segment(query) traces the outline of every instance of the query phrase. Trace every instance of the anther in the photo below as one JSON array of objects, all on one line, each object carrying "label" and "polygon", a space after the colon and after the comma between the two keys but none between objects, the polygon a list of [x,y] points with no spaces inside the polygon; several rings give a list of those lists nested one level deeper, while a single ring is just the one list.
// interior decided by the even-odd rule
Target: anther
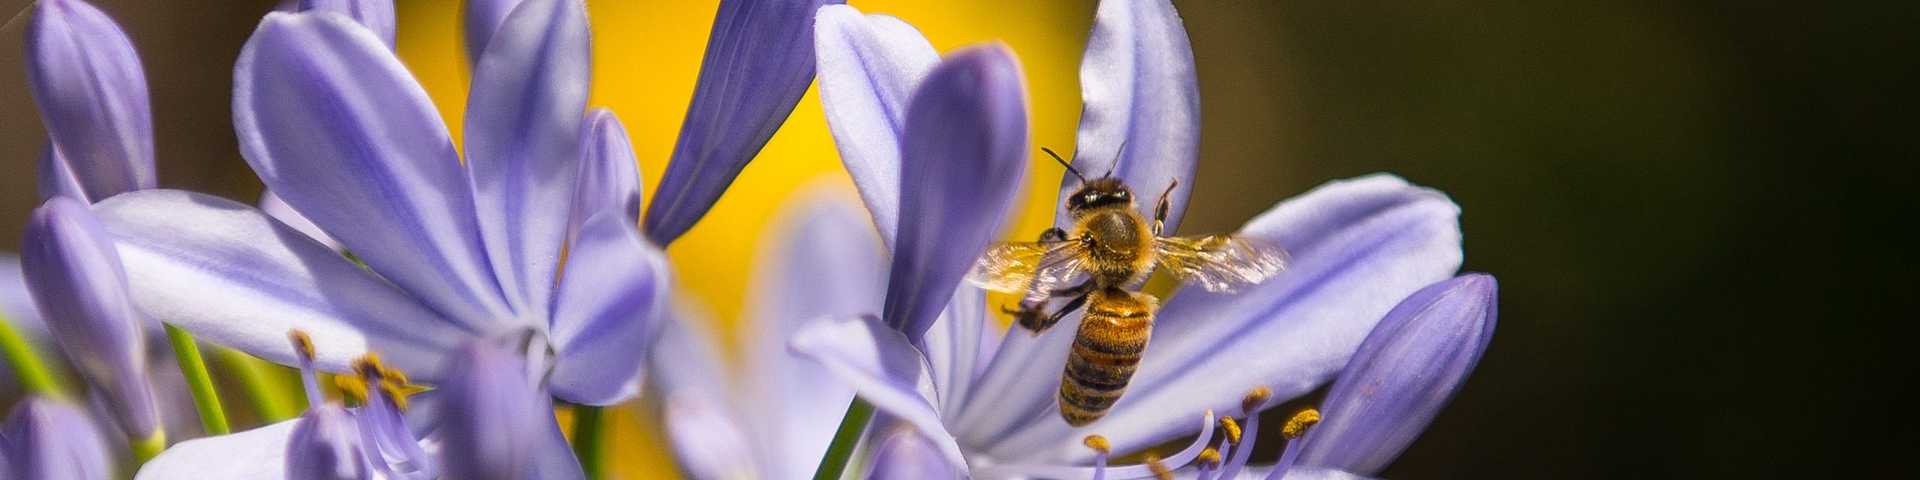
[{"label": "anther", "polygon": [[1201,452],[1196,460],[1204,467],[1209,468],[1218,466],[1223,461],[1220,453],[1216,448],[1208,447]]},{"label": "anther", "polygon": [[389,381],[380,383],[380,389],[383,394],[385,400],[398,411],[405,412],[408,406],[406,386]]},{"label": "anther", "polygon": [[1271,398],[1272,393],[1269,388],[1263,386],[1251,389],[1243,398],[1242,407],[1242,412],[1246,415],[1255,415],[1258,410]]},{"label": "anther", "polygon": [[385,372],[385,368],[377,354],[373,352],[368,352],[353,361],[352,366],[353,371],[360,377],[370,380],[380,378]]},{"label": "anther", "polygon": [[1157,455],[1148,455],[1144,460],[1149,469],[1156,478],[1160,480],[1172,480],[1174,477],[1172,472],[1161,460]]},{"label": "anther", "polygon": [[1313,408],[1306,408],[1295,414],[1287,421],[1283,427],[1282,432],[1285,437],[1290,440],[1297,439],[1305,434],[1309,428],[1318,423],[1321,419],[1319,412]]},{"label": "anther", "polygon": [[1097,435],[1089,435],[1084,438],[1083,444],[1089,448],[1102,455],[1110,454],[1111,448],[1110,442],[1104,437],[1096,434]]},{"label": "anther", "polygon": [[1221,428],[1225,434],[1229,443],[1236,445],[1240,443],[1242,433],[1239,424],[1231,417],[1221,417],[1219,421]]},{"label": "anther", "polygon": [[306,332],[296,329],[288,331],[288,336],[297,353],[303,361],[312,362],[316,356],[316,350],[313,342],[311,338]]}]

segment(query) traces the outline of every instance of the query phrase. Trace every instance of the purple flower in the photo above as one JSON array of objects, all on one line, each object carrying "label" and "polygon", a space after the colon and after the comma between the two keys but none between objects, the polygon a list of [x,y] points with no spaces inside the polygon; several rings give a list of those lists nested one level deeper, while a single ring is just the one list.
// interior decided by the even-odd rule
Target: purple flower
[{"label": "purple flower", "polygon": [[532,331],[550,351],[552,393],[573,403],[610,404],[636,394],[635,375],[669,281],[662,254],[643,240],[624,211],[575,212],[577,174],[619,170],[614,167],[585,169],[580,161],[624,161],[614,156],[584,156],[581,149],[590,56],[585,8],[575,0],[529,0],[510,11],[476,68],[467,122],[466,161],[463,165],[424,91],[374,32],[330,10],[268,14],[244,48],[236,68],[234,110],[242,153],[272,192],[365,264],[365,268],[253,207],[190,192],[155,190],[120,195],[96,206],[126,263],[135,303],[155,318],[187,328],[201,338],[288,365],[299,360],[280,338],[289,330],[305,331],[315,339],[317,368],[338,372],[370,350],[428,383],[439,383],[449,354],[471,339],[519,338]]},{"label": "purple flower", "polygon": [[1387,314],[1369,334],[1334,383],[1321,409],[1296,413],[1282,430],[1289,443],[1276,466],[1247,466],[1259,418],[1249,417],[1243,438],[1222,441],[1219,452],[1232,455],[1215,469],[1206,466],[1179,472],[1184,477],[1207,479],[1263,478],[1268,479],[1369,478],[1378,475],[1424,431],[1438,413],[1462,387],[1491,340],[1497,317],[1497,287],[1493,277],[1485,274],[1468,274],[1431,285],[1412,294]]},{"label": "purple flower", "polygon": [[9,415],[4,426],[0,426],[0,472],[4,478],[47,480],[95,480],[109,478],[113,468],[106,447],[93,425],[80,410],[55,401],[39,398],[28,398],[17,404]]},{"label": "purple flower", "polygon": [[[896,272],[909,260],[918,274],[892,278],[887,304],[931,302],[932,308],[885,309],[881,315],[818,325],[797,334],[792,347],[845,378],[877,409],[915,427],[951,468],[982,476],[1084,476],[1096,455],[1081,442],[1092,432],[1104,435],[1112,452],[1125,453],[1196,433],[1193,420],[1213,412],[1244,417],[1270,402],[1241,403],[1248,392],[1262,390],[1275,399],[1295,398],[1331,380],[1387,311],[1410,292],[1454,274],[1461,261],[1458,209],[1445,195],[1384,174],[1334,182],[1278,205],[1244,225],[1238,234],[1283,247],[1292,255],[1289,272],[1236,294],[1185,291],[1166,301],[1157,316],[1154,338],[1127,393],[1101,421],[1076,429],[1057,418],[1055,394],[1079,317],[1073,314],[1043,334],[997,334],[983,293],[958,279],[980,254],[985,243],[953,241],[991,230],[1002,211],[993,201],[943,202],[954,191],[980,190],[983,180],[1011,189],[1018,175],[994,175],[977,154],[967,175],[915,177],[921,146],[913,142],[915,99],[901,100],[900,91],[926,96],[938,74],[921,74],[928,49],[898,47],[922,39],[897,19],[862,15],[848,7],[827,7],[819,19],[822,97],[842,155],[881,231],[898,228],[891,244]],[[1140,190],[1159,191],[1178,177],[1190,185],[1199,128],[1192,55],[1177,15],[1166,0],[1109,0],[1101,3],[1081,73],[1084,101],[1077,168],[1089,173],[1107,170]],[[1196,457],[1208,436],[1203,435],[1180,457],[1168,457],[1163,464],[1176,468]],[[936,239],[906,233],[922,229],[943,229],[949,237]],[[1186,193],[1176,193],[1169,218],[1178,219]],[[969,133],[976,125],[955,121],[941,126]]]},{"label": "purple flower", "polygon": [[309,335],[293,333],[292,349],[302,354],[302,372],[310,407],[303,417],[228,435],[193,440],[173,446],[141,468],[137,480],[207,479],[214,480],[319,480],[356,479],[511,478],[535,480],[577,480],[585,477],[551,414],[552,406],[542,385],[531,380],[539,367],[515,353],[520,347],[479,339],[463,345],[449,360],[455,363],[441,389],[408,397],[405,375],[372,357],[361,358],[355,366],[365,401],[362,407],[346,408],[326,402],[319,392],[311,355],[316,349]]},{"label": "purple flower", "polygon": [[140,61],[125,33],[101,11],[79,0],[47,0],[39,3],[29,24],[26,39],[29,85],[51,140],[40,158],[39,183],[43,198],[66,194],[86,202],[125,192],[156,186],[151,119],[146,81]]},{"label": "purple flower", "polygon": [[50,333],[72,364],[105,401],[117,424],[132,439],[157,441],[164,437],[158,404],[148,378],[145,329],[147,320],[136,310],[129,297],[128,279],[112,241],[98,220],[82,201],[59,195],[34,211],[27,228],[22,269],[28,286]]},{"label": "purple flower", "polygon": [[667,245],[687,231],[708,211],[744,167],[753,159],[787,117],[814,78],[813,43],[806,40],[813,32],[813,13],[823,5],[844,3],[844,0],[723,0],[716,15],[693,98],[687,112],[672,157],[644,220],[648,237],[660,245]]},{"label": "purple flower", "polygon": [[663,421],[679,464],[694,478],[785,478],[813,471],[828,447],[840,419],[834,415],[845,408],[854,391],[814,362],[803,360],[787,349],[787,339],[806,325],[831,316],[879,309],[885,272],[883,247],[853,197],[834,185],[810,187],[790,201],[756,256],[759,260],[748,297],[748,324],[741,329],[742,361],[732,370],[722,363],[711,336],[698,329],[705,324],[696,312],[682,311],[662,335],[652,354],[651,378],[664,410]]}]

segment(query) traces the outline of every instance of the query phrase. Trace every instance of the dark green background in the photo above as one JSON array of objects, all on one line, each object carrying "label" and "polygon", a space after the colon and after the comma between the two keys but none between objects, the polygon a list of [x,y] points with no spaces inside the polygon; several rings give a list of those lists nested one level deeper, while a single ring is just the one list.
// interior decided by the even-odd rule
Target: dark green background
[{"label": "dark green background", "polygon": [[[1386,170],[1447,191],[1464,209],[1468,270],[1492,272],[1501,279],[1501,322],[1493,344],[1465,391],[1387,475],[1402,478],[1503,476],[1544,477],[1898,476],[1918,443],[1900,391],[1913,386],[1914,261],[1915,169],[1916,6],[1906,3],[1829,5],[1752,2],[1293,2],[1179,1],[1199,62],[1206,131],[1188,226],[1194,231],[1229,230],[1278,199],[1332,179]],[[259,187],[235,152],[226,106],[232,59],[263,8],[210,1],[158,2],[99,1],[129,29],[149,68],[163,184],[249,199]],[[20,68],[20,25],[0,35],[0,163],[0,238],[15,239],[33,200],[31,167],[41,136]],[[25,2],[0,1],[11,13]]]}]

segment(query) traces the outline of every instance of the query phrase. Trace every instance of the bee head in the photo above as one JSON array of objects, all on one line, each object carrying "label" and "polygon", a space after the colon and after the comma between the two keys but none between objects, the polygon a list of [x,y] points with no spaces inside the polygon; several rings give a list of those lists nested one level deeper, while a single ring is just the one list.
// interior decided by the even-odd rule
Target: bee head
[{"label": "bee head", "polygon": [[1085,182],[1082,187],[1075,191],[1067,200],[1067,208],[1069,212],[1080,212],[1114,206],[1131,206],[1134,201],[1129,188],[1117,178],[1109,177],[1103,177]]}]

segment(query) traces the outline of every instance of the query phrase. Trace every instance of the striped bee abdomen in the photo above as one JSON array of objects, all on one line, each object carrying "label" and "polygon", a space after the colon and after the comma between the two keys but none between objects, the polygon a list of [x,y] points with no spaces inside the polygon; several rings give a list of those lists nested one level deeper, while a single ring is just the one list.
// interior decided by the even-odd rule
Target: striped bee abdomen
[{"label": "striped bee abdomen", "polygon": [[1068,357],[1059,390],[1059,407],[1063,418],[1072,426],[1082,426],[1102,417],[1121,396],[1134,372],[1150,337],[1155,302],[1152,297],[1115,288],[1093,291],[1087,304],[1087,309]]}]

